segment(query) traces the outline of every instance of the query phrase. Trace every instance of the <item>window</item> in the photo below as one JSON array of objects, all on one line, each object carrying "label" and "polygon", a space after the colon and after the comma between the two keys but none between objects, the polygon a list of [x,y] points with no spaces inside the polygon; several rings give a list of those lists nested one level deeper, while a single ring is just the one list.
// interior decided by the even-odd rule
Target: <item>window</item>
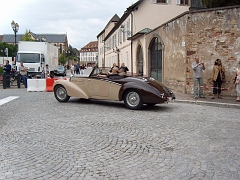
[{"label": "window", "polygon": [[122,31],[120,29],[118,32],[118,45],[122,43]]},{"label": "window", "polygon": [[167,3],[167,0],[157,0],[156,4],[157,3]]},{"label": "window", "polygon": [[113,48],[116,47],[116,35],[115,33],[112,37],[112,42]]},{"label": "window", "polygon": [[181,0],[180,3],[182,5],[188,5],[188,3],[189,5],[188,0]]},{"label": "window", "polygon": [[126,24],[127,28],[126,26],[126,31],[127,35],[126,33],[127,38],[131,36],[130,31],[130,20],[128,20]]}]

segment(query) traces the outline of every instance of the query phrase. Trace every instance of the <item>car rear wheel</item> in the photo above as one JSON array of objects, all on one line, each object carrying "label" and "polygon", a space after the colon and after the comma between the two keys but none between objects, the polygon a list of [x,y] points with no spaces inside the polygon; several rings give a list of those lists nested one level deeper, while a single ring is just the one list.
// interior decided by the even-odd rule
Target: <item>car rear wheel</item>
[{"label": "car rear wheel", "polygon": [[134,90],[131,90],[127,91],[124,95],[124,103],[126,107],[130,109],[135,110],[142,108],[143,104],[142,98],[138,92]]},{"label": "car rear wheel", "polygon": [[57,85],[54,89],[54,94],[56,99],[60,102],[67,102],[69,100],[70,96],[67,95],[67,92],[65,88],[61,85]]}]

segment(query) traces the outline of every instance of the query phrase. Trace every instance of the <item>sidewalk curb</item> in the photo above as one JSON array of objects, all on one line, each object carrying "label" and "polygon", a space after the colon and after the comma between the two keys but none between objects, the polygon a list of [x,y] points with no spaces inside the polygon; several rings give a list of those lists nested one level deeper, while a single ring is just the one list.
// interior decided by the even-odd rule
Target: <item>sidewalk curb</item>
[{"label": "sidewalk curb", "polygon": [[178,100],[176,99],[172,102],[181,103],[186,103],[198,105],[214,106],[215,107],[229,108],[233,108],[240,109],[240,104],[231,104],[227,103],[211,102],[201,101],[195,100],[197,101],[189,100]]}]

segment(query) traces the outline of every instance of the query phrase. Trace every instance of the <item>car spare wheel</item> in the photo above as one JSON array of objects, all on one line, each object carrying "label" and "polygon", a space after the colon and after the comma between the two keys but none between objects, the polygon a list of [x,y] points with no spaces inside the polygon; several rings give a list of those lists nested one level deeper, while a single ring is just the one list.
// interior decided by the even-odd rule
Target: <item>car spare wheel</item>
[{"label": "car spare wheel", "polygon": [[57,85],[54,89],[54,94],[56,99],[60,102],[67,102],[69,100],[70,96],[67,95],[67,92],[65,88],[61,85]]},{"label": "car spare wheel", "polygon": [[126,107],[130,109],[135,110],[142,108],[143,104],[142,98],[138,92],[134,90],[128,90],[124,95],[124,103]]}]

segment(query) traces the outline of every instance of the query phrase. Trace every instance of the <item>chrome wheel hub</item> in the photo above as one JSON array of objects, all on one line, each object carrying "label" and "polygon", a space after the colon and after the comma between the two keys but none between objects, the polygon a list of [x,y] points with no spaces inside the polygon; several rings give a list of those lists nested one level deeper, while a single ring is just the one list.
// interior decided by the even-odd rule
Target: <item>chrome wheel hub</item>
[{"label": "chrome wheel hub", "polygon": [[129,94],[128,92],[127,99],[127,103],[130,104],[128,105],[133,107],[138,105],[140,101],[140,99],[139,95],[135,92],[130,92]]}]

